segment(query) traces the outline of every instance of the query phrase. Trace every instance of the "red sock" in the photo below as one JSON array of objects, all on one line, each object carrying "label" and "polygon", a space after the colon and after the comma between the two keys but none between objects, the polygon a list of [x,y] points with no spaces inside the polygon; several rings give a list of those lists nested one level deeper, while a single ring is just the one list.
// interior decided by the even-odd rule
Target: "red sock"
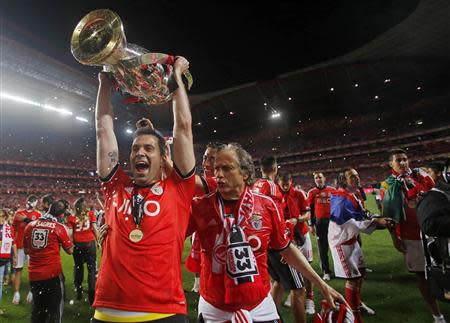
[{"label": "red sock", "polygon": [[360,290],[352,284],[347,283],[345,289],[345,298],[347,302],[350,306],[352,310],[355,317],[355,323],[363,323],[362,318],[360,310]]},{"label": "red sock", "polygon": [[309,292],[308,290],[307,293],[306,298],[312,300],[314,299],[314,292],[312,288]]}]

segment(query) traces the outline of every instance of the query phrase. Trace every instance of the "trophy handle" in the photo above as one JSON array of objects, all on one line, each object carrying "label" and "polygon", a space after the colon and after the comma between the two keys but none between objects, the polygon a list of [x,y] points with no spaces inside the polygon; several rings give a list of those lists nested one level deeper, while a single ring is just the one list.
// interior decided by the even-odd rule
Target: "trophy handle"
[{"label": "trophy handle", "polygon": [[[139,60],[141,64],[166,64],[173,65],[174,61],[175,61],[175,57],[171,55],[160,53],[148,53],[137,57]],[[193,82],[193,78],[189,70],[186,70],[183,74],[183,81],[189,90],[191,89]]]}]

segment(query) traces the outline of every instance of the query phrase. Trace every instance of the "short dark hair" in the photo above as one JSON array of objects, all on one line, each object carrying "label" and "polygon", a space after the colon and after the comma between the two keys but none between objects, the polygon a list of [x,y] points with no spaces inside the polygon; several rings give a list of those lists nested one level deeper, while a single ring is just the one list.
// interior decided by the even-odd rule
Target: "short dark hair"
[{"label": "short dark hair", "polygon": [[276,166],[277,162],[276,157],[272,156],[266,156],[261,158],[261,170],[266,173],[272,171],[275,166]]},{"label": "short dark hair", "polygon": [[445,167],[445,166],[443,162],[432,162],[428,164],[427,167],[433,170],[435,173],[439,172],[443,172]]},{"label": "short dark hair", "polygon": [[278,179],[283,182],[288,182],[292,180],[292,175],[289,173],[284,173],[280,174],[280,175]]},{"label": "short dark hair", "polygon": [[42,202],[48,204],[46,205],[51,205],[54,201],[54,199],[52,195],[53,194],[47,194],[42,197]]},{"label": "short dark hair", "polygon": [[65,200],[59,200],[54,202],[53,202],[50,207],[48,213],[55,217],[60,217],[58,216],[64,215],[67,209],[67,205]]},{"label": "short dark hair", "polygon": [[162,156],[166,154],[166,142],[162,133],[155,129],[148,127],[140,127],[135,130],[133,139],[135,139],[139,136],[144,135],[150,135],[155,136],[158,140],[158,144],[160,151],[161,156]]},{"label": "short dark hair", "polygon": [[228,149],[235,151],[237,156],[239,165],[241,172],[249,176],[245,182],[246,186],[250,186],[254,183],[255,173],[255,169],[252,157],[240,144],[236,143],[229,143],[218,148],[218,152]]},{"label": "short dark hair", "polygon": [[388,155],[388,159],[389,161],[393,161],[394,156],[396,155],[403,154],[407,155],[407,152],[403,149],[399,148],[395,148],[395,149],[390,150]]},{"label": "short dark hair", "polygon": [[221,142],[209,142],[206,147],[207,148],[215,149],[219,149],[219,148],[224,146],[227,145]]},{"label": "short dark hair", "polygon": [[32,194],[27,197],[27,202],[33,203],[34,202],[38,200],[38,197],[36,195]]}]

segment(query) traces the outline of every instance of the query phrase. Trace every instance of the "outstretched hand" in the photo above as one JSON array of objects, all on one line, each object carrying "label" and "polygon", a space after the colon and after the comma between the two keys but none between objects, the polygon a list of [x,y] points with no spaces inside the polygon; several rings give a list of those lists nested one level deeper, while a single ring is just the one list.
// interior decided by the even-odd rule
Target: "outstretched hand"
[{"label": "outstretched hand", "polygon": [[330,286],[327,284],[325,282],[321,288],[321,292],[324,298],[332,308],[336,310],[336,302],[348,305],[348,304],[343,296],[338,292]]}]

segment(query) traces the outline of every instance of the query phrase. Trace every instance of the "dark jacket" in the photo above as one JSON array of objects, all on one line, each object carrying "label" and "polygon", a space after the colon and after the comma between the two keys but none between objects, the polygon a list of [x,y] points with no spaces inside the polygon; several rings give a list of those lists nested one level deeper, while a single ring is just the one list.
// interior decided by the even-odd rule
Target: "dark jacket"
[{"label": "dark jacket", "polygon": [[[417,206],[417,215],[419,224],[423,233],[430,236],[446,238],[450,238],[450,184],[448,184],[443,181],[439,181],[435,188],[440,191],[432,190],[426,193]],[[441,192],[447,193],[445,195]]]}]

